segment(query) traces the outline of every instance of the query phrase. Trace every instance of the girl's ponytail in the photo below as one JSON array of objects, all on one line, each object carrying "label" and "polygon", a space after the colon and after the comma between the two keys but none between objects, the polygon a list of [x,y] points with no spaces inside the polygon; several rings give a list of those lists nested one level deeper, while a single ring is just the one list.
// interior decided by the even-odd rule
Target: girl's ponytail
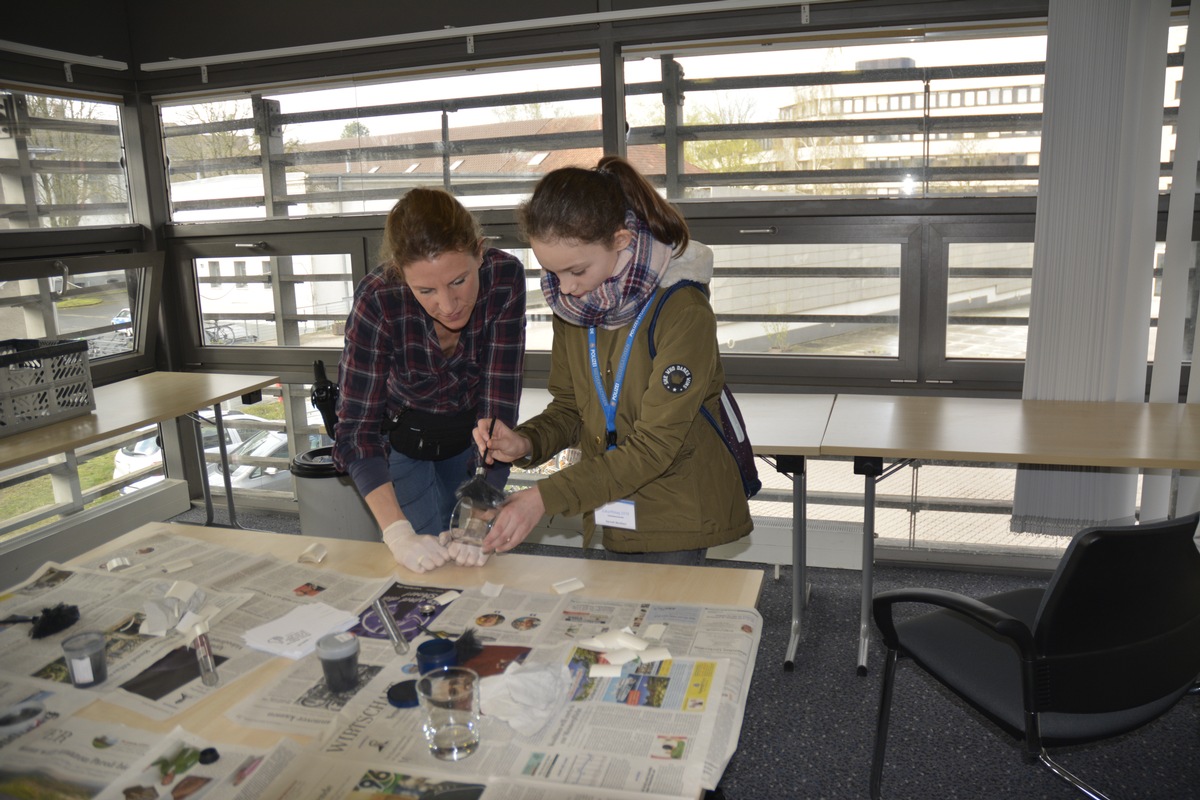
[{"label": "girl's ponytail", "polygon": [[618,156],[605,156],[598,163],[595,169],[599,173],[613,177],[618,181],[631,210],[646,222],[657,240],[671,244],[677,256],[686,250],[690,237],[686,221],[674,206],[662,198],[649,181],[643,176],[625,159]]}]

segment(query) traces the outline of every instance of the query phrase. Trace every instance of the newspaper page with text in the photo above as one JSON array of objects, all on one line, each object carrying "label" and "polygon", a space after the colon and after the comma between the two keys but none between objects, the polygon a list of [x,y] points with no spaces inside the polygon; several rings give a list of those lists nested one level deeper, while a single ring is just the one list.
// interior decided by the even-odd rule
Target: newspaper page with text
[{"label": "newspaper page with text", "polygon": [[[736,746],[747,687],[761,633],[761,617],[755,610],[580,598],[506,590],[493,598],[469,589],[441,611],[427,633],[455,638],[470,628],[483,646],[473,665],[483,676],[500,675],[509,664],[558,662],[571,668],[572,683],[566,704],[534,737],[520,736],[501,720],[484,718],[480,749],[457,771],[479,779],[503,777],[526,782],[588,786],[603,790],[658,793],[671,796],[692,796],[715,785]],[[348,702],[319,749],[324,754],[365,764],[398,762],[427,768],[436,767],[420,729],[420,709],[394,709],[378,691],[365,691]],[[589,667],[605,656],[576,644],[609,630],[653,631],[671,657],[660,661],[628,661],[614,678],[590,678]],[[410,659],[394,656],[404,677],[416,677]]]}]

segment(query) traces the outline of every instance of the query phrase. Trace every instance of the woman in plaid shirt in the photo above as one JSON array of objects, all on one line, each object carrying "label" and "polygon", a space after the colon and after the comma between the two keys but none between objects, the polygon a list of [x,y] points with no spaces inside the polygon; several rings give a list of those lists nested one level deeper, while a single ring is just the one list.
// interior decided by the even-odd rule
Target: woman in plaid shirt
[{"label": "woman in plaid shirt", "polygon": [[[479,563],[477,554],[465,549],[448,552],[437,539],[447,527],[456,500],[453,492],[468,477],[479,456],[470,436],[477,419],[495,417],[511,426],[517,421],[523,368],[526,289],[523,264],[510,254],[487,246],[478,222],[452,195],[440,189],[418,188],[409,191],[391,210],[386,225],[382,264],[359,282],[347,322],[345,344],[339,367],[338,421],[333,452],[335,466],[350,474],[373,514],[396,561],[414,572],[428,571],[452,559],[465,564]],[[492,469],[488,478],[502,488],[508,470]]]}]

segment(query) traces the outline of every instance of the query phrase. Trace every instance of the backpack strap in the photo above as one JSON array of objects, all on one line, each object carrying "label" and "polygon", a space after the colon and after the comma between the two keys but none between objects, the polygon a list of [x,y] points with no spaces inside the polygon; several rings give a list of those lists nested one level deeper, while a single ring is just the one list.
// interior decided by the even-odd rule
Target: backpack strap
[{"label": "backpack strap", "polygon": [[[726,383],[720,394],[721,410],[721,419],[718,419],[701,405],[699,411],[718,435],[733,458],[739,472],[744,492],[747,498],[754,496],[761,488],[754,462],[754,457],[746,435],[740,411]],[[697,288],[709,297],[708,285],[684,279],[666,288],[653,311],[647,331],[649,353],[652,359],[656,357],[656,347],[654,343],[654,333],[658,317],[667,299],[678,289],[689,286]],[[733,430],[726,430],[727,422]]]},{"label": "backpack strap", "polygon": [[[651,359],[656,358],[657,351],[654,341],[654,334],[658,317],[666,301],[676,290],[687,287],[693,287],[704,293],[705,297],[709,297],[708,285],[692,280],[682,280],[666,288],[654,309],[647,332],[649,352]],[[704,407],[700,405],[699,412],[710,424],[728,448],[722,424]],[[727,390],[727,386],[722,388],[722,399]]]},{"label": "backpack strap", "polygon": [[648,338],[649,354],[652,359],[656,357],[656,347],[654,343],[654,334],[658,317],[666,301],[676,290],[686,287],[694,287],[704,293],[705,297],[709,297],[708,285],[692,280],[682,280],[666,288],[655,307],[649,323],[648,332]]}]

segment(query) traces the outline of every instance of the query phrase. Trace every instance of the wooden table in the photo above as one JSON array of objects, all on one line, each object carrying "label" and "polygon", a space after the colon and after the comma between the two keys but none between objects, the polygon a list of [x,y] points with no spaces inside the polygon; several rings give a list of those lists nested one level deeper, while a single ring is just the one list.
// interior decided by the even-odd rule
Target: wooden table
[{"label": "wooden table", "polygon": [[[864,475],[863,576],[858,672],[865,675],[872,598],[875,483],[911,461],[920,459],[1072,466],[1179,469],[1200,469],[1200,407],[1194,404],[1093,402],[866,395],[837,395],[820,450],[822,455],[854,456],[856,474]],[[884,470],[881,464],[884,458],[902,460]]]},{"label": "wooden table", "polygon": [[[601,598],[635,598],[644,601],[755,607],[761,590],[762,572],[755,569],[694,567],[608,562],[602,560],[509,554],[491,559],[484,569],[450,565],[419,575],[399,568],[383,543],[226,529],[169,523],[150,523],[71,561],[67,565],[93,565],[104,560],[105,554],[145,537],[162,533],[196,538],[254,555],[269,554],[293,562],[304,549],[317,542],[325,544],[329,554],[319,567],[327,571],[381,579],[396,573],[405,584],[464,588],[479,587],[486,581],[517,589],[547,593],[552,583],[572,575],[584,583],[577,596]],[[219,691],[196,706],[168,720],[158,721],[100,700],[80,713],[89,718],[122,722],[166,734],[178,724],[202,736],[255,746],[269,746],[280,740],[281,734],[260,730],[242,729],[223,714],[260,688],[279,678],[291,662],[279,657]]]},{"label": "wooden table", "polygon": [[[212,406],[217,429],[231,526],[237,527],[220,404],[224,401],[250,394],[279,381],[277,376],[207,373],[152,372],[94,389],[96,408],[90,413],[0,439],[0,470],[20,465],[134,431],[145,426],[188,415],[203,407]],[[200,471],[206,504],[208,524],[212,524],[213,512],[207,465],[201,448]]]}]

